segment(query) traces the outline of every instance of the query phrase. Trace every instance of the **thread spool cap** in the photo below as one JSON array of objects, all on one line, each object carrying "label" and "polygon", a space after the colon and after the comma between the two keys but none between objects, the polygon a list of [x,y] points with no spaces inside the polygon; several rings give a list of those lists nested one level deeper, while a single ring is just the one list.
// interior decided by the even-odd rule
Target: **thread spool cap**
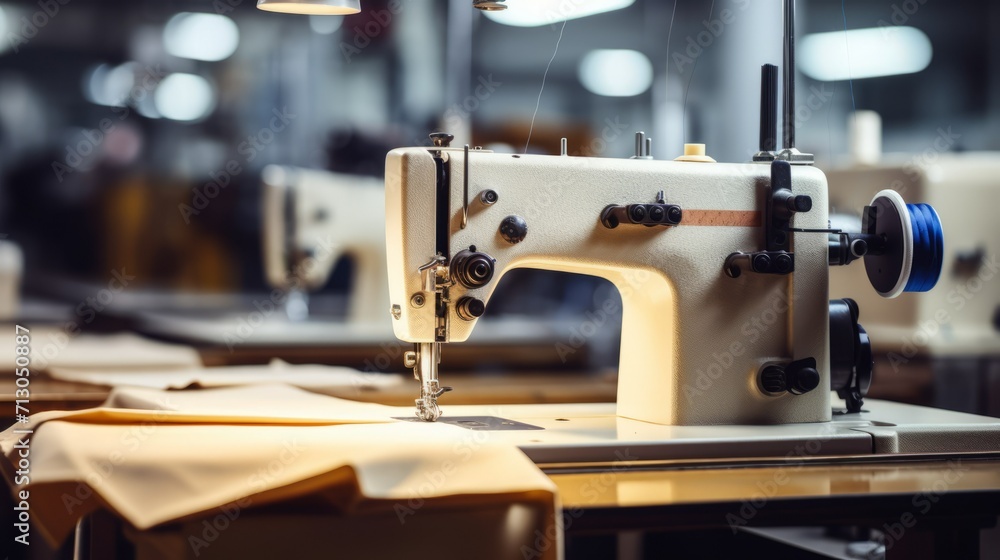
[{"label": "thread spool cap", "polygon": [[675,161],[686,162],[716,163],[716,160],[706,155],[706,144],[690,143],[684,144],[684,155],[681,156],[675,159]]}]

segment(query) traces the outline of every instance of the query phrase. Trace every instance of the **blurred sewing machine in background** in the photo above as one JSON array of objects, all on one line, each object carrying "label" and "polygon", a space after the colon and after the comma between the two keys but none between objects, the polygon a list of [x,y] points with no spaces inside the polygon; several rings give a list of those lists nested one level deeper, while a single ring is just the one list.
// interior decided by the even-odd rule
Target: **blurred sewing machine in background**
[{"label": "blurred sewing machine in background", "polygon": [[[266,281],[273,291],[258,296],[243,309],[213,310],[209,314],[164,310],[141,313],[140,331],[190,343],[231,345],[234,335],[240,345],[254,347],[375,345],[390,339],[390,327],[382,311],[386,298],[383,217],[379,209],[384,199],[381,181],[374,178],[336,174],[318,170],[272,165],[263,170],[260,201],[262,260]],[[353,273],[347,294],[326,294],[310,299],[310,293],[321,291],[327,284],[335,268],[345,257],[351,260]]]},{"label": "blurred sewing machine in background", "polygon": [[14,242],[0,240],[0,319],[7,320],[15,318],[19,314],[21,284],[24,265],[24,258],[20,247]]},{"label": "blurred sewing machine in background", "polygon": [[945,230],[943,272],[938,286],[926,295],[902,294],[898,302],[881,299],[871,291],[862,268],[846,267],[831,270],[831,297],[853,297],[866,311],[866,323],[877,358],[876,376],[916,379],[932,376],[934,406],[1000,416],[1000,282],[997,258],[1000,253],[1000,225],[993,200],[1000,171],[1000,152],[954,153],[954,142],[945,129],[927,154],[881,154],[881,119],[873,112],[860,112],[851,120],[853,164],[828,170],[827,175],[830,184],[831,218],[835,225],[861,223],[856,209],[882,189],[893,189],[910,198],[926,201],[937,209]]},{"label": "blurred sewing machine in background", "polygon": [[323,288],[340,259],[347,256],[353,261],[352,296],[347,303],[346,321],[357,328],[386,332],[392,327],[383,310],[388,299],[385,252],[384,223],[384,182],[375,178],[342,175],[323,171],[271,165],[263,171],[262,212],[262,244],[265,273],[269,286],[289,293],[284,305],[287,317],[295,323],[309,319],[308,292]]},{"label": "blurred sewing machine in background", "polygon": [[[195,345],[234,346],[274,353],[291,360],[299,359],[289,349],[305,349],[312,359],[368,367],[373,354],[398,345],[393,335],[389,307],[385,236],[384,189],[381,179],[273,164],[263,170],[260,202],[262,259],[266,281],[273,290],[254,299],[246,309],[213,310],[203,313],[191,309],[140,311],[140,332]],[[559,343],[569,340],[578,322],[572,318],[539,318],[530,314],[502,313],[483,324],[458,362],[479,369],[490,363],[502,363],[512,367],[557,367],[586,364],[588,355],[585,341],[569,355],[559,351]],[[327,286],[333,273],[348,260],[351,273],[346,293],[331,293]]]}]

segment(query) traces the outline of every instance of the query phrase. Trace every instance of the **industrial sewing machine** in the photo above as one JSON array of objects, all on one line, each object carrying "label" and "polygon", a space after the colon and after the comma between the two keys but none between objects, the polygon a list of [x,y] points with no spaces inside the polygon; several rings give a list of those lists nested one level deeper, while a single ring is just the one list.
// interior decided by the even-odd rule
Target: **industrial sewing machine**
[{"label": "industrial sewing machine", "polygon": [[[886,188],[861,203],[862,222],[855,232],[830,227],[827,178],[794,146],[794,3],[786,2],[783,150],[777,150],[777,67],[766,64],[762,71],[760,150],[749,164],[716,163],[700,145],[689,145],[676,161],[653,161],[645,135],[638,133],[632,159],[569,158],[564,140],[561,156],[495,154],[476,148],[451,146],[451,134],[432,133],[433,147],[394,149],[386,159],[386,203],[391,312],[396,336],[416,346],[405,358],[421,385],[416,414],[423,421],[445,421],[437,400],[449,390],[438,379],[444,344],[466,341],[485,312],[496,284],[511,269],[526,267],[600,276],[612,282],[622,294],[623,319],[617,405],[611,420],[603,408],[517,409],[513,422],[492,418],[458,418],[455,423],[478,429],[519,430],[518,420],[532,419],[533,426],[519,428],[551,430],[549,437],[504,435],[536,460],[608,460],[607,449],[643,450],[642,459],[781,454],[807,441],[836,439],[823,453],[856,454],[995,449],[1000,421],[864,400],[872,378],[871,344],[854,300],[829,300],[829,269],[861,260],[873,289],[884,298],[932,290],[941,274],[944,236],[935,209],[925,204],[907,204],[899,193]],[[836,412],[832,391],[845,401]]]},{"label": "industrial sewing machine", "polygon": [[[850,232],[829,228],[825,175],[811,166],[787,161],[807,157],[793,150],[758,154],[763,162],[747,164],[711,163],[695,147],[680,161],[651,161],[640,156],[629,160],[506,155],[446,146],[447,136],[437,135],[435,147],[398,149],[388,154],[387,201],[391,313],[397,337],[417,345],[405,358],[421,385],[416,417],[481,430],[497,430],[492,437],[515,444],[539,463],[641,460],[771,457],[809,450],[808,455],[905,454],[994,451],[1000,447],[1000,420],[864,399],[872,379],[872,345],[858,321],[861,312],[853,300],[828,300],[829,267],[861,259],[875,290],[887,297],[932,289],[941,270],[941,230],[934,211],[929,206],[906,204],[895,191],[881,191],[865,208],[863,230]],[[455,406],[442,418],[438,398],[448,390],[438,379],[442,345],[467,340],[486,308],[497,282],[505,272],[521,266],[603,276],[618,286],[624,304],[617,409],[602,405],[497,406],[484,418],[481,408]]]},{"label": "industrial sewing machine", "polygon": [[[390,291],[395,331],[399,338],[419,344],[410,361],[422,383],[418,414],[427,421],[438,418],[440,344],[467,340],[501,276],[515,267],[533,267],[600,276],[616,284],[624,301],[618,415],[659,424],[687,425],[822,422],[831,418],[830,387],[846,391],[856,411],[866,390],[871,367],[868,339],[857,323],[858,309],[849,301],[828,302],[828,262],[844,253],[843,263],[870,252],[862,246],[898,244],[901,251],[907,234],[902,217],[907,208],[896,193],[883,192],[872,203],[871,214],[882,213],[866,233],[849,234],[829,231],[826,179],[817,169],[778,158],[768,164],[718,164],[695,152],[677,161],[624,160],[545,156],[510,156],[449,147],[439,134],[436,148],[395,150],[388,156],[387,191]],[[883,293],[896,296],[908,283],[898,269]],[[548,207],[536,203],[547,192]],[[882,239],[886,230],[901,238]]]}]

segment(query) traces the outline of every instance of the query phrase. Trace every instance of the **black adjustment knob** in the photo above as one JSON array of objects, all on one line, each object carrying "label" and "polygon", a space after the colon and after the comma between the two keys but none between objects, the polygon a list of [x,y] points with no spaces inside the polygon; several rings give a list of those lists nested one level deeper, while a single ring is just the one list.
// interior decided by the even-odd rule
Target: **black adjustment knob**
[{"label": "black adjustment knob", "polygon": [[433,143],[434,147],[443,147],[445,148],[450,147],[451,143],[454,139],[454,135],[446,132],[436,132],[429,134],[429,136]]},{"label": "black adjustment knob", "polygon": [[459,317],[466,321],[472,321],[484,315],[485,313],[486,307],[484,302],[476,298],[470,297],[463,297],[458,301],[456,309]]},{"label": "black adjustment knob", "polygon": [[775,260],[775,265],[778,272],[783,274],[786,273],[791,272],[793,265],[792,257],[788,254],[779,254]]},{"label": "black adjustment knob", "polygon": [[761,386],[765,392],[773,394],[779,394],[787,392],[787,387],[784,369],[779,366],[773,365],[765,368],[761,373],[760,380]]},{"label": "black adjustment knob", "polygon": [[763,254],[757,254],[753,259],[752,263],[754,271],[759,273],[768,272],[771,266],[771,259],[769,255]]},{"label": "black adjustment knob", "polygon": [[820,373],[814,368],[804,368],[797,371],[792,376],[791,372],[786,372],[788,387],[789,392],[796,395],[801,395],[809,392],[817,388],[820,383]]},{"label": "black adjustment knob", "polygon": [[487,254],[466,250],[459,253],[453,258],[451,266],[451,274],[457,282],[467,288],[474,289],[487,285],[493,278],[495,270],[495,260]]},{"label": "black adjustment knob", "polygon": [[807,212],[811,211],[813,204],[811,197],[807,195],[797,195],[790,197],[787,201],[788,209],[793,212]]},{"label": "black adjustment knob", "polygon": [[793,215],[797,213],[806,213],[812,210],[813,202],[810,196],[806,195],[795,195],[789,190],[783,189],[774,193],[774,207],[776,216],[784,220],[790,220]]},{"label": "black adjustment knob", "polygon": [[501,223],[498,231],[504,240],[511,244],[517,244],[524,240],[528,232],[528,227],[526,221],[521,216],[513,215],[505,218]]}]

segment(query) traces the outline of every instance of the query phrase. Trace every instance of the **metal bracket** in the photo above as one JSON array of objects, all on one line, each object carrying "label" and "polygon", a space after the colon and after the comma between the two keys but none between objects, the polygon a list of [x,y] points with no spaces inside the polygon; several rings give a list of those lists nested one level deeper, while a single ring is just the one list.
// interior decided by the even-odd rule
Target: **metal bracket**
[{"label": "metal bracket", "polygon": [[[449,287],[451,284],[449,272],[446,259],[440,255],[436,255],[432,260],[418,268],[422,281],[422,291],[434,293],[438,292],[444,287]],[[444,277],[444,282],[439,281]]]}]

